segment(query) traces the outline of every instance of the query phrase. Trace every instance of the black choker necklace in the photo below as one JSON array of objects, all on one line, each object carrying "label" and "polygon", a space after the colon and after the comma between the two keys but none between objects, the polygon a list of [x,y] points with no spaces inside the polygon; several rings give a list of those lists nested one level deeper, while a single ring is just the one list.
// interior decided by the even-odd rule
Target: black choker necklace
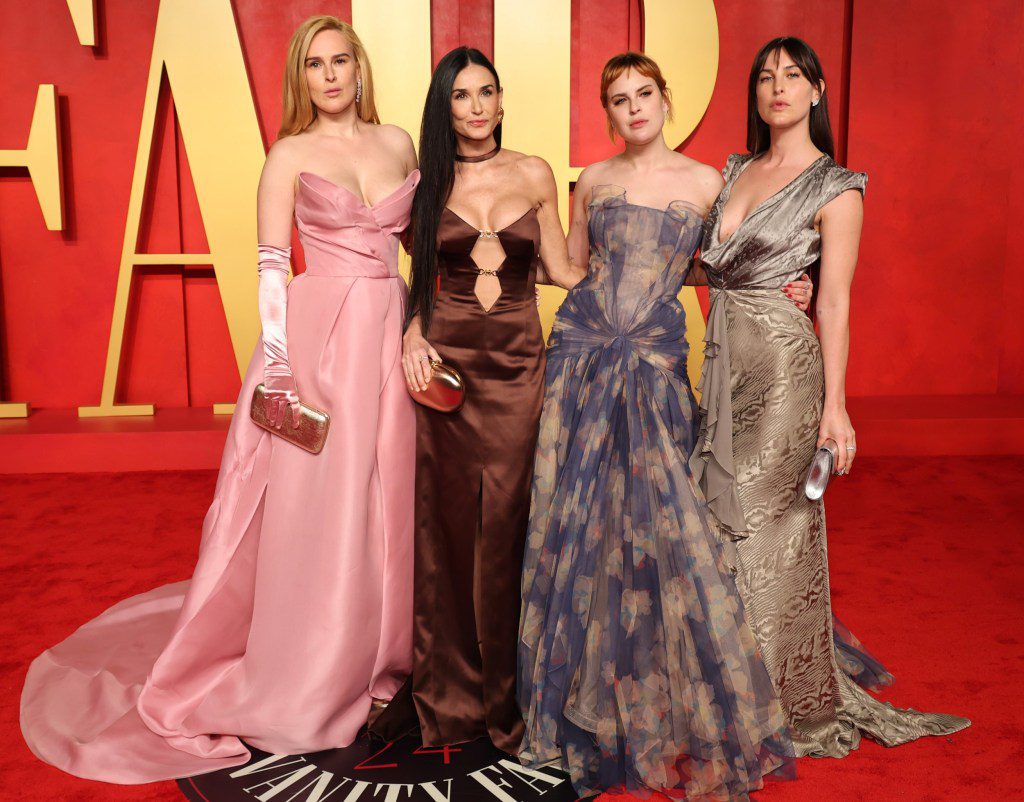
[{"label": "black choker necklace", "polygon": [[456,153],[455,158],[456,161],[466,163],[476,163],[485,161],[490,159],[497,155],[500,150],[500,144],[492,150],[484,154],[473,156],[467,156]]}]

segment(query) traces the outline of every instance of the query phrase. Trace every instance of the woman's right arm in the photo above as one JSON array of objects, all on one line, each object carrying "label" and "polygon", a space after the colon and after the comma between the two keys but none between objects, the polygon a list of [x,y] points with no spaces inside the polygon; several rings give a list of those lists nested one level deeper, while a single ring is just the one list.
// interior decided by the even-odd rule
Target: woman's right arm
[{"label": "woman's right arm", "polygon": [[537,283],[551,283],[567,290],[571,289],[586,276],[586,259],[581,263],[573,259],[573,253],[567,250],[567,242],[559,217],[557,187],[553,172],[547,162],[538,157],[529,157],[521,164],[528,172],[532,192],[537,201],[537,218],[541,233],[539,253],[542,267],[538,272]]},{"label": "woman's right arm", "polygon": [[290,269],[290,247],[292,219],[294,211],[294,186],[296,171],[291,143],[284,139],[272,146],[261,175],[257,198],[257,222],[259,265],[259,279],[258,300],[264,350],[264,383],[270,402],[270,422],[278,428],[283,424],[288,410],[292,412],[292,425],[297,427],[300,417],[298,392],[289,363],[286,336],[287,302],[287,286]]},{"label": "woman's right arm", "polygon": [[588,206],[593,188],[593,181],[588,167],[580,175],[573,190],[569,230],[567,235],[566,242],[570,263],[580,267],[584,272],[588,269],[590,248],[588,222]]}]

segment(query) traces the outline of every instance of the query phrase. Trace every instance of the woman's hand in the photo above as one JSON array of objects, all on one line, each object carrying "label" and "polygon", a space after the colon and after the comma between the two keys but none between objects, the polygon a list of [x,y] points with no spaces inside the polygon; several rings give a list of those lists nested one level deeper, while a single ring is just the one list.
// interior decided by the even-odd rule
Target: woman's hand
[{"label": "woman's hand", "polygon": [[808,274],[804,273],[797,281],[789,283],[783,287],[784,293],[792,300],[800,310],[805,312],[809,309],[813,294],[814,286]]},{"label": "woman's hand", "polygon": [[834,472],[838,475],[849,474],[856,455],[856,435],[846,409],[842,408],[825,409],[821,420],[817,444],[819,448],[829,439],[833,440],[837,445],[837,450],[834,468]]},{"label": "woman's hand", "polygon": [[293,376],[289,369],[272,375],[265,373],[264,384],[268,401],[268,414],[269,422],[279,430],[284,423],[289,409],[291,410],[291,426],[296,429],[299,425],[301,417],[300,401]]},{"label": "woman's hand", "polygon": [[408,387],[413,392],[421,392],[425,390],[431,378],[431,361],[443,362],[438,353],[422,335],[418,316],[410,324],[404,336],[402,364]]}]

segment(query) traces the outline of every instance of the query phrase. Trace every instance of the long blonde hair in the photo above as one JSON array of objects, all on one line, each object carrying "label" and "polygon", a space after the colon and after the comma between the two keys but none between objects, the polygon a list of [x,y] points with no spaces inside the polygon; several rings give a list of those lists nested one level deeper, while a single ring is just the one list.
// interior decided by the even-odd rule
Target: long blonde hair
[{"label": "long blonde hair", "polygon": [[306,129],[316,119],[317,111],[310,98],[305,72],[305,62],[311,42],[318,33],[325,30],[337,30],[351,43],[361,80],[361,97],[356,106],[357,116],[365,122],[376,124],[380,122],[375,104],[372,72],[367,52],[352,26],[336,17],[328,15],[316,15],[305,20],[294,33],[289,44],[283,81],[282,121],[278,134],[280,138],[298,133]]}]

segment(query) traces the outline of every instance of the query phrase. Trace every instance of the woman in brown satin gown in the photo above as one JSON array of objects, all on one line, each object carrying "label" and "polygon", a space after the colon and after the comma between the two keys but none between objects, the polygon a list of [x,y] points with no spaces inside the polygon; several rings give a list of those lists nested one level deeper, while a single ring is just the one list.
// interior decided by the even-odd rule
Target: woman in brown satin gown
[{"label": "woman in brown satin gown", "polygon": [[[796,38],[769,41],[755,59],[749,83],[748,154],[731,156],[725,171],[726,184],[708,217],[701,251],[711,295],[701,390],[701,425],[691,467],[722,532],[748,618],[763,651],[764,660],[790,720],[798,754],[841,757],[857,747],[862,733],[887,746],[961,730],[971,722],[957,716],[900,709],[875,699],[856,684],[872,678],[850,643],[841,643],[832,623],[823,503],[805,498],[802,480],[817,447],[830,439],[837,444],[836,472],[848,472],[856,454],[855,434],[845,407],[845,374],[848,348],[850,287],[858,253],[866,176],[835,164],[821,66],[812,49]],[[795,310],[780,288],[820,259],[817,336],[810,319]]]},{"label": "woman in brown satin gown", "polygon": [[481,52],[463,46],[443,57],[433,74],[424,113],[420,152],[422,180],[413,204],[413,271],[403,363],[408,383],[414,394],[429,382],[431,359],[452,364],[467,383],[466,401],[459,412],[448,414],[417,405],[417,431],[414,665],[411,688],[424,745],[441,746],[487,736],[501,750],[517,752],[524,731],[516,700],[516,666],[522,560],[528,520],[533,461],[544,387],[544,344],[534,285],[548,280],[570,289],[585,273],[570,263],[557,210],[557,193],[551,168],[541,159],[500,148],[501,88],[495,69]]}]

